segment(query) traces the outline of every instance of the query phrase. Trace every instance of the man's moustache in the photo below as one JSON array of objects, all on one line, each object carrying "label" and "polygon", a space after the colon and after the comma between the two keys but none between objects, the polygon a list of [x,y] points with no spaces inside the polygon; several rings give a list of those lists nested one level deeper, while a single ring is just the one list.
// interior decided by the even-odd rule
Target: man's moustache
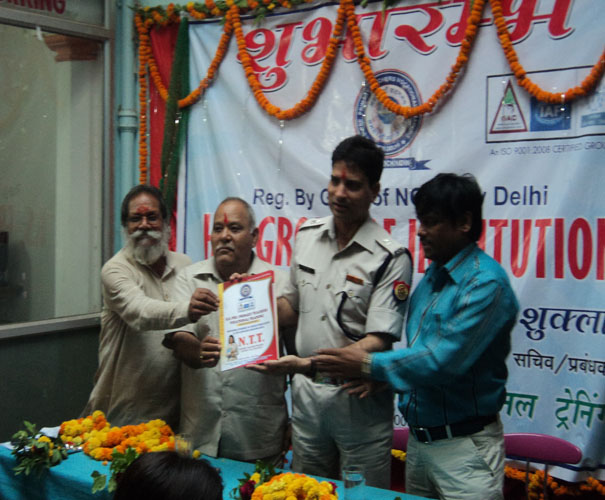
[{"label": "man's moustache", "polygon": [[149,238],[156,240],[160,240],[162,236],[162,235],[161,231],[151,230],[152,231],[142,230],[138,230],[130,234],[132,239],[138,240],[146,237]]}]

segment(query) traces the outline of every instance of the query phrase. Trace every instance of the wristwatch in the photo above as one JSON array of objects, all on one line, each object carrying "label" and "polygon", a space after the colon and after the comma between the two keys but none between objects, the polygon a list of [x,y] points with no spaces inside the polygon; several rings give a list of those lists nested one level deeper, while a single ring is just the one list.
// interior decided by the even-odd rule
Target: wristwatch
[{"label": "wristwatch", "polygon": [[317,368],[316,367],[315,362],[312,358],[311,360],[311,366],[310,370],[304,373],[308,378],[313,379],[315,376],[317,372]]},{"label": "wristwatch", "polygon": [[368,352],[362,360],[361,365],[361,372],[364,377],[370,378],[371,374],[371,356]]}]

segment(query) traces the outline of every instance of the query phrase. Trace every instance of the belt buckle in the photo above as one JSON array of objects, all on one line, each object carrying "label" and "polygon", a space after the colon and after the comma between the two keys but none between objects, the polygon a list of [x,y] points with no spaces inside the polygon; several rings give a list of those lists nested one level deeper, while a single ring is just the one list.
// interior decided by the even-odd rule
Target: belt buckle
[{"label": "belt buckle", "polygon": [[313,377],[312,379],[314,383],[324,385],[332,385],[337,386],[342,384],[339,379],[323,375],[319,372],[317,372]]},{"label": "belt buckle", "polygon": [[[430,443],[433,441],[429,432],[428,428],[422,427],[415,427],[414,430],[414,434],[417,439],[418,440],[424,443]],[[419,437],[418,432],[423,432],[426,437],[424,439]]]}]

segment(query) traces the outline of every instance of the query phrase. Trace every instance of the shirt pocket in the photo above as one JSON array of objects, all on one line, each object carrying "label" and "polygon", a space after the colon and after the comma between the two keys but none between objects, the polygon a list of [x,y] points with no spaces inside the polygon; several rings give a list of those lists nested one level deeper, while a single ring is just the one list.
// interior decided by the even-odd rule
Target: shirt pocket
[{"label": "shirt pocket", "polygon": [[304,266],[310,271],[300,270],[297,283],[299,292],[299,313],[308,313],[315,310],[318,297],[319,278],[315,269]]},{"label": "shirt pocket", "polygon": [[337,313],[337,320],[346,335],[361,336],[365,335],[365,325],[373,288],[371,282],[360,284],[348,281],[345,281],[343,288],[339,293],[340,297]]}]

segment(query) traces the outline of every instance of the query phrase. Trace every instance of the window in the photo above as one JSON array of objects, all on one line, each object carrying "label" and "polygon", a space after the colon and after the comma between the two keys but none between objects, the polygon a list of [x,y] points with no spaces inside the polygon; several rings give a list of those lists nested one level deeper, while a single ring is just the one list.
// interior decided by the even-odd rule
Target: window
[{"label": "window", "polygon": [[105,70],[103,41],[43,30],[0,23],[0,68],[0,81],[5,95],[0,101],[0,275],[0,325],[51,319],[99,312],[101,307],[99,275],[102,259],[102,216],[105,122]]}]

